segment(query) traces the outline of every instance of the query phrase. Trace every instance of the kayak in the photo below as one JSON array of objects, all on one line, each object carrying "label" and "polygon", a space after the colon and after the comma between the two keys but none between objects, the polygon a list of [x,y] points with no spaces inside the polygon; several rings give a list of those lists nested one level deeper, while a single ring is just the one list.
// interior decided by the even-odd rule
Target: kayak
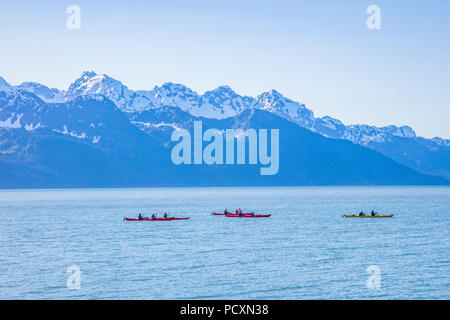
[{"label": "kayak", "polygon": [[188,217],[184,218],[180,218],[170,217],[168,218],[158,218],[154,219],[150,218],[143,219],[131,218],[124,218],[125,221],[165,221],[180,220],[184,220],[191,219]]},{"label": "kayak", "polygon": [[373,216],[367,215],[363,216],[355,215],[344,215],[345,218],[388,218],[393,217],[393,214],[389,215],[377,215]]},{"label": "kayak", "polygon": [[[222,213],[212,212],[212,215],[227,215],[224,213]],[[228,213],[228,214],[235,215],[235,213]],[[243,214],[247,214],[247,215],[251,213],[245,213]]]},{"label": "kayak", "polygon": [[263,214],[256,215],[258,214],[253,215],[247,214],[242,215],[234,214],[226,214],[227,217],[245,218],[262,218],[269,217],[272,215],[270,214]]}]

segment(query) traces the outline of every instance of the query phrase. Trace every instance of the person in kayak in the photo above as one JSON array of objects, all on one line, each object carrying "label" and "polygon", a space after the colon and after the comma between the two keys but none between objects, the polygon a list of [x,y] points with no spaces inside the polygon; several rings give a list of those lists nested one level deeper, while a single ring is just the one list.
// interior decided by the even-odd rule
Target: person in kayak
[{"label": "person in kayak", "polygon": [[376,216],[377,213],[374,212],[374,210],[371,211],[371,216]]},{"label": "person in kayak", "polygon": [[236,209],[235,213],[238,215],[239,213],[239,209]]},{"label": "person in kayak", "polygon": [[166,218],[168,218],[168,214],[166,213],[164,213],[163,217]]},{"label": "person in kayak", "polygon": [[142,215],[142,213],[139,213],[138,218],[139,220],[143,220],[144,218]]},{"label": "person in kayak", "polygon": [[365,216],[365,214],[362,210],[359,214],[359,216]]},{"label": "person in kayak", "polygon": [[151,217],[151,219],[157,219],[157,216],[154,212]]}]

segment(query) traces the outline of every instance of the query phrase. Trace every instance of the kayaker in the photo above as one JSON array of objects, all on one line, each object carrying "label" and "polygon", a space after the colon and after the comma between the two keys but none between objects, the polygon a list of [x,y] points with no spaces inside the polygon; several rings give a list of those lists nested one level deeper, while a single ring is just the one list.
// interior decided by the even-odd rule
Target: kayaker
[{"label": "kayaker", "polygon": [[225,209],[224,212],[224,214],[228,214],[229,213],[227,209]]},{"label": "kayaker", "polygon": [[143,220],[144,218],[142,215],[142,213],[139,213],[138,218],[139,220]]},{"label": "kayaker", "polygon": [[235,213],[238,214],[239,214],[239,210],[237,208]]},{"label": "kayaker", "polygon": [[151,217],[151,219],[157,219],[157,216],[154,212]]},{"label": "kayaker", "polygon": [[372,216],[376,216],[376,212],[375,214],[374,210],[372,210],[371,215]]},{"label": "kayaker", "polygon": [[168,218],[168,214],[166,213],[164,213],[163,217],[166,218]]},{"label": "kayaker", "polygon": [[359,214],[359,216],[365,216],[364,212],[362,210]]}]

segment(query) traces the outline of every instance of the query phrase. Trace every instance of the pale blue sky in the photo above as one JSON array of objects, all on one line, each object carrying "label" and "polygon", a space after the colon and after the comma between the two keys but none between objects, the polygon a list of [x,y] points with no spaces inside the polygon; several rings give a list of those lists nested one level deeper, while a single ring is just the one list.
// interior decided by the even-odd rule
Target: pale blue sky
[{"label": "pale blue sky", "polygon": [[[450,137],[450,1],[362,0],[348,1],[250,1],[242,0],[212,1],[185,0],[137,1],[17,1],[0,2],[0,75],[13,84],[31,80],[64,90],[86,69],[109,75],[120,80],[131,89],[148,89],[168,81],[183,83],[200,93],[224,84],[229,85],[238,93],[255,96],[272,88],[295,100],[306,103],[318,116],[328,115],[341,119],[345,124],[364,123],[376,125],[411,125],[419,135]],[[81,7],[81,30],[68,30],[66,9],[71,3]],[[373,3],[381,8],[381,30],[368,30],[366,8]]]}]

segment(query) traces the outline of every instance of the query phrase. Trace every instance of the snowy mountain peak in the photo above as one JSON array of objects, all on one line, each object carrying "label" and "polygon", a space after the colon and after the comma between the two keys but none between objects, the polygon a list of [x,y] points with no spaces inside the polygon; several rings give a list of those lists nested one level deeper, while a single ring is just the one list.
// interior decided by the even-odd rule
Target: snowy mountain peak
[{"label": "snowy mountain peak", "polygon": [[243,96],[239,95],[233,90],[228,86],[224,85],[220,86],[213,90],[205,92],[203,96],[202,96],[200,108],[204,110],[209,110],[209,117],[213,117],[219,119],[234,116],[251,107],[255,104],[255,99],[251,97]]},{"label": "snowy mountain peak", "polygon": [[[294,101],[290,99],[285,97],[279,92],[273,89],[269,91],[264,92],[257,97],[258,103],[262,109],[272,110],[276,110],[282,112],[288,112],[293,111],[295,114],[296,108],[306,109],[305,105]],[[293,110],[287,110],[291,108]]]},{"label": "snowy mountain peak", "polygon": [[329,116],[325,116],[321,118],[323,121],[331,125],[336,126],[340,126],[344,124],[339,120],[335,118]]},{"label": "snowy mountain peak", "polygon": [[440,137],[435,137],[431,139],[433,141],[439,145],[441,146],[450,147],[450,139],[444,139]]},{"label": "snowy mountain peak", "polygon": [[357,144],[367,145],[371,142],[376,142],[380,143],[389,142],[393,137],[410,138],[415,138],[416,135],[413,129],[407,126],[403,126],[399,127],[393,125],[384,127],[380,127],[365,125],[351,125],[346,127],[344,133],[339,138],[347,139]]},{"label": "snowy mountain peak", "polygon": [[76,79],[69,87],[68,91],[72,91],[74,89],[78,87],[80,87],[84,84],[90,81],[98,75],[95,72],[91,71],[84,71],[79,78]]},{"label": "snowy mountain peak", "polygon": [[282,94],[275,90],[271,90],[263,93],[257,97],[257,103],[259,108],[263,109],[278,115],[282,117],[295,122],[304,127],[308,128],[312,128],[315,120],[313,112],[307,108],[304,104],[299,103],[292,100],[283,96]]},{"label": "snowy mountain peak", "polygon": [[159,87],[160,86],[155,86],[152,92],[161,96],[172,97],[179,96],[180,98],[183,97],[196,97],[199,95],[198,94],[189,88],[181,84],[169,82],[165,83]]},{"label": "snowy mountain peak", "polygon": [[403,126],[399,127],[392,125],[384,127],[380,128],[380,129],[383,133],[387,133],[395,136],[407,138],[415,138],[416,136],[415,132],[411,127],[407,126]]},{"label": "snowy mountain peak", "polygon": [[89,78],[93,77],[97,75],[94,71],[83,71],[81,77],[88,78]]},{"label": "snowy mountain peak", "polygon": [[0,76],[0,86],[3,85],[9,85],[4,78]]},{"label": "snowy mountain peak", "polygon": [[153,98],[152,107],[178,107],[183,110],[189,112],[198,105],[199,101],[199,95],[195,92],[189,88],[181,84],[167,82],[160,86],[155,86],[153,90],[145,92],[146,96]]},{"label": "snowy mountain peak", "polygon": [[112,93],[113,90],[119,91],[123,91],[124,88],[126,88],[121,82],[110,77],[104,74],[97,74],[91,71],[85,71],[75,82],[71,84],[68,90],[68,94],[80,95],[93,93],[97,94],[108,93]]},{"label": "snowy mountain peak", "polygon": [[230,103],[233,99],[240,98],[240,96],[228,86],[220,86],[215,89],[210,91],[206,91],[203,96],[203,99],[208,102],[217,104],[218,103],[222,102],[226,102]]},{"label": "snowy mountain peak", "polygon": [[0,76],[0,91],[2,91],[9,92],[13,90],[13,88],[8,82],[7,83],[5,79]]},{"label": "snowy mountain peak", "polygon": [[291,102],[292,100],[289,99],[283,96],[281,93],[274,89],[269,90],[271,91],[266,91],[260,94],[257,98],[260,101],[279,101],[279,100]]},{"label": "snowy mountain peak", "polygon": [[272,90],[261,93],[257,98],[258,101],[263,103],[266,104],[275,101],[280,100],[285,98],[277,91],[272,89]]},{"label": "snowy mountain peak", "polygon": [[222,85],[212,90],[205,92],[205,96],[208,92],[208,94],[220,94],[224,95],[237,96],[237,94],[230,86],[226,85]]},{"label": "snowy mountain peak", "polygon": [[214,90],[225,91],[230,91],[234,92],[234,90],[232,90],[232,88],[228,85],[222,85],[218,87]]},{"label": "snowy mountain peak", "polygon": [[25,82],[18,86],[19,90],[20,89],[33,93],[44,101],[50,103],[60,103],[64,102],[64,92],[54,88],[50,88],[44,85],[38,83],[32,82]]},{"label": "snowy mountain peak", "polygon": [[91,71],[85,71],[75,82],[71,84],[65,95],[65,100],[70,101],[79,96],[86,95],[103,95],[114,102],[121,110],[126,111],[129,107],[129,102],[134,93],[132,90],[130,90],[119,81],[112,78],[104,74],[97,74]]},{"label": "snowy mountain peak", "polygon": [[280,92],[274,89],[271,89],[269,92],[271,96],[279,97],[281,98],[285,98]]}]

